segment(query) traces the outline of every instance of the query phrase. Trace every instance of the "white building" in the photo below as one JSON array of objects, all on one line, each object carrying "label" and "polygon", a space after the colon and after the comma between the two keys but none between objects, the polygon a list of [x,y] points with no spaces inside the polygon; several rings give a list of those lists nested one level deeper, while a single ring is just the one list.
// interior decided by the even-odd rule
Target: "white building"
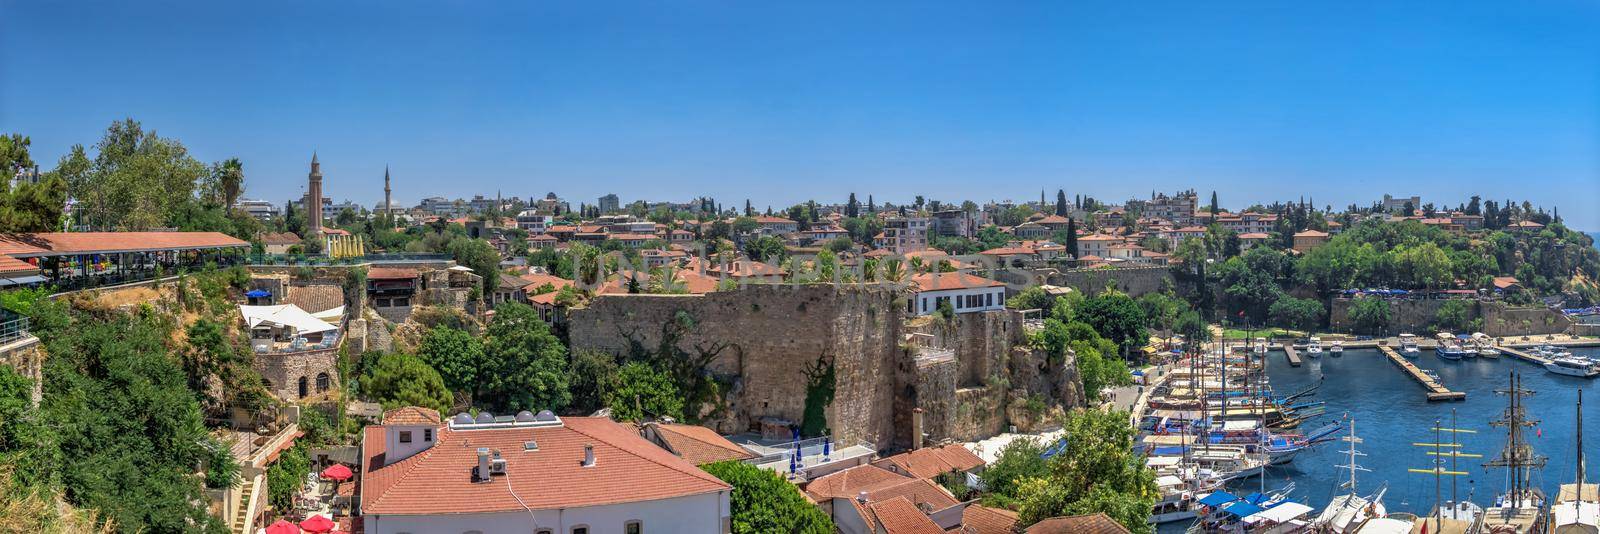
[{"label": "white building", "polygon": [[916,293],[908,305],[908,312],[914,315],[925,315],[937,313],[941,303],[949,302],[956,313],[966,313],[999,310],[1005,309],[1005,286],[1001,282],[961,272],[936,273],[917,274],[912,280]]},{"label": "white building", "polygon": [[548,214],[542,213],[537,210],[530,209],[521,211],[515,218],[518,228],[526,231],[532,234],[536,235],[545,233],[554,222],[554,217]]},{"label": "white building", "polygon": [[727,533],[731,529],[730,486],[607,418],[582,417],[561,419],[545,411],[535,415],[524,411],[514,417],[458,414],[445,423],[434,410],[412,407],[385,412],[384,424],[366,427],[362,445],[363,477],[358,496],[367,534],[444,534],[518,532],[538,534]]},{"label": "white building", "polygon": [[241,199],[234,202],[234,207],[247,213],[252,217],[258,220],[267,221],[279,215],[279,209],[276,205],[269,201],[263,200]]}]

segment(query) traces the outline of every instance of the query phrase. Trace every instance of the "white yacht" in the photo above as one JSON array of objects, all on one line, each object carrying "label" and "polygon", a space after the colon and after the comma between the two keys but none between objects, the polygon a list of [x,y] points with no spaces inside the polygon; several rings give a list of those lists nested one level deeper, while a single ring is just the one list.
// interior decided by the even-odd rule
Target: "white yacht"
[{"label": "white yacht", "polygon": [[1590,378],[1600,375],[1600,367],[1590,360],[1568,356],[1555,358],[1545,364],[1545,368],[1550,372],[1563,375]]},{"label": "white yacht", "polygon": [[1344,350],[1343,342],[1339,340],[1331,341],[1331,344],[1328,350],[1331,356],[1341,356]]},{"label": "white yacht", "polygon": [[1399,341],[1401,348],[1400,352],[1407,357],[1417,357],[1420,353],[1420,349],[1418,344],[1417,337],[1413,334],[1403,333],[1399,335]]},{"label": "white yacht", "polygon": [[1311,337],[1306,345],[1306,350],[1307,354],[1312,355],[1322,354],[1323,350],[1320,338],[1318,337]]}]

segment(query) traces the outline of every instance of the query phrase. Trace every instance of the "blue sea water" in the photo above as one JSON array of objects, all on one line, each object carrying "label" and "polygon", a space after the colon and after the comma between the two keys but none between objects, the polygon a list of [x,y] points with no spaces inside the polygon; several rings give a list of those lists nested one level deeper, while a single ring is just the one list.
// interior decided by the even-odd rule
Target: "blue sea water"
[{"label": "blue sea water", "polygon": [[[1413,446],[1417,442],[1433,442],[1433,422],[1440,419],[1447,428],[1454,410],[1458,428],[1475,429],[1478,433],[1457,433],[1461,451],[1485,455],[1483,459],[1458,458],[1456,470],[1470,473],[1456,478],[1459,496],[1485,505],[1508,484],[1505,469],[1486,469],[1480,464],[1497,453],[1506,443],[1505,429],[1488,424],[1506,407],[1507,397],[1494,392],[1507,386],[1510,371],[1522,372],[1523,387],[1537,392],[1526,401],[1528,418],[1540,421],[1527,435],[1536,451],[1550,458],[1546,467],[1534,474],[1533,482],[1553,497],[1560,483],[1570,483],[1575,475],[1575,400],[1581,388],[1585,394],[1586,457],[1600,456],[1600,388],[1594,380],[1551,374],[1539,366],[1504,356],[1499,359],[1443,360],[1427,351],[1414,361],[1422,367],[1435,370],[1446,387],[1467,393],[1466,401],[1427,403],[1421,388],[1376,350],[1353,350],[1338,358],[1327,356],[1308,360],[1303,367],[1292,368],[1278,355],[1268,369],[1275,391],[1296,392],[1326,377],[1316,399],[1327,402],[1327,419],[1349,413],[1356,422],[1356,434],[1363,440],[1356,449],[1368,455],[1357,462],[1373,471],[1357,475],[1361,488],[1372,489],[1387,483],[1389,490],[1384,500],[1391,510],[1424,514],[1433,507],[1435,480],[1432,475],[1408,473],[1407,468],[1431,468],[1434,457],[1425,454],[1432,448]],[[1345,464],[1344,442],[1331,442],[1301,454],[1289,465],[1268,473],[1268,486],[1294,480],[1296,499],[1318,507],[1339,492],[1338,485],[1348,474],[1335,465]],[[1577,354],[1600,355],[1595,349],[1577,349]],[[1450,480],[1446,476],[1444,486],[1447,500]],[[1600,473],[1591,473],[1590,480],[1600,480]],[[1321,422],[1301,427],[1313,428]]]},{"label": "blue sea water", "polygon": [[[1505,469],[1486,469],[1480,464],[1496,455],[1506,442],[1504,428],[1488,425],[1506,406],[1507,398],[1494,392],[1507,386],[1509,371],[1522,372],[1524,388],[1537,392],[1526,400],[1528,418],[1541,421],[1527,433],[1534,450],[1550,458],[1546,467],[1533,475],[1533,481],[1553,498],[1560,484],[1572,482],[1575,476],[1575,400],[1579,389],[1585,390],[1585,457],[1600,459],[1600,388],[1594,380],[1555,375],[1536,365],[1511,358],[1446,361],[1425,350],[1413,363],[1436,371],[1447,388],[1468,393],[1466,401],[1427,403],[1422,388],[1376,350],[1349,350],[1341,357],[1308,358],[1302,367],[1289,367],[1281,353],[1273,353],[1268,371],[1274,391],[1288,395],[1324,381],[1313,400],[1326,401],[1326,414],[1298,429],[1305,432],[1348,413],[1355,419],[1359,453],[1357,463],[1372,471],[1358,473],[1358,485],[1363,494],[1388,484],[1384,502],[1390,511],[1427,514],[1435,503],[1435,477],[1407,472],[1408,468],[1431,468],[1434,457],[1425,453],[1432,448],[1413,446],[1415,442],[1433,442],[1436,418],[1449,428],[1453,409],[1460,428],[1477,430],[1477,434],[1457,434],[1463,452],[1481,454],[1484,458],[1458,458],[1456,470],[1470,473],[1456,478],[1459,496],[1485,506],[1508,484]],[[1346,464],[1345,441],[1333,441],[1299,454],[1290,464],[1267,470],[1265,481],[1269,491],[1293,481],[1292,499],[1320,509],[1334,496],[1343,492],[1338,485],[1349,477],[1347,471],[1336,466]],[[1261,483],[1256,478],[1235,485],[1236,492],[1256,491]],[[1590,461],[1589,482],[1600,481],[1600,462]],[[1600,349],[1574,349],[1576,354],[1600,357]],[[1168,524],[1160,532],[1181,532],[1184,525]],[[1443,478],[1444,498],[1450,499],[1450,477]]]}]

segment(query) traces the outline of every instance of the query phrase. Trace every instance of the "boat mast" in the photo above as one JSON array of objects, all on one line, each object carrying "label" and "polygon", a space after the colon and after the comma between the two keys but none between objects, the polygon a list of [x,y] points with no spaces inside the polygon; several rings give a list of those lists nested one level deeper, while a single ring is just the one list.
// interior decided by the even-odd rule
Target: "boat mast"
[{"label": "boat mast", "polygon": [[[1527,419],[1522,401],[1522,397],[1531,396],[1534,392],[1520,387],[1520,375],[1513,371],[1510,375],[1510,389],[1496,391],[1509,396],[1508,407],[1500,419],[1491,421],[1490,425],[1507,427],[1508,437],[1507,445],[1496,458],[1484,464],[1484,467],[1506,467],[1509,471],[1511,482],[1511,508],[1521,508],[1524,493],[1530,491],[1528,485],[1532,469],[1543,467],[1547,461],[1545,457],[1535,454],[1530,445],[1526,444],[1522,433],[1524,427],[1534,426],[1540,421]],[[1529,495],[1528,505],[1533,504]]]}]

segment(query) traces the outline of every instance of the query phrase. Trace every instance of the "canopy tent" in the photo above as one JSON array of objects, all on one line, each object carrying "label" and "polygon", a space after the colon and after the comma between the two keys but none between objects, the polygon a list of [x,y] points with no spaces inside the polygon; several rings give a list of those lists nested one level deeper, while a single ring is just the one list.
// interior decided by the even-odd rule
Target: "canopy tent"
[{"label": "canopy tent", "polygon": [[1273,507],[1244,518],[1244,523],[1251,524],[1263,521],[1270,521],[1274,523],[1282,523],[1302,516],[1311,512],[1313,508],[1304,504],[1293,502],[1284,502]]},{"label": "canopy tent", "polygon": [[343,318],[345,306],[339,306],[334,308],[311,314],[312,316],[331,324],[336,324]]},{"label": "canopy tent", "polygon": [[473,272],[473,269],[465,266],[459,265],[454,265],[456,266],[449,267],[448,270],[460,272]]},{"label": "canopy tent", "polygon": [[314,514],[309,518],[299,523],[300,528],[308,532],[317,533],[322,533],[332,531],[335,525],[333,521],[324,515],[318,514]]},{"label": "canopy tent", "polygon": [[1260,506],[1247,502],[1237,502],[1228,506],[1223,509],[1224,513],[1228,513],[1241,518],[1262,512],[1263,510]]},{"label": "canopy tent", "polygon": [[284,520],[280,519],[264,529],[267,534],[301,534],[301,529],[294,524]]},{"label": "canopy tent", "polygon": [[1225,491],[1219,491],[1207,495],[1201,498],[1198,502],[1203,505],[1214,508],[1222,504],[1238,501],[1239,497]]},{"label": "canopy tent", "polygon": [[265,290],[260,289],[256,289],[245,293],[245,297],[256,298],[262,298],[271,296],[271,293]]},{"label": "canopy tent", "polygon": [[254,329],[261,326],[272,327],[283,327],[292,329],[299,335],[324,332],[338,330],[336,326],[313,315],[292,304],[264,306],[240,305],[240,311],[248,327]]},{"label": "canopy tent", "polygon": [[1155,483],[1158,488],[1176,487],[1186,484],[1181,478],[1171,475],[1163,475],[1155,479]]}]

